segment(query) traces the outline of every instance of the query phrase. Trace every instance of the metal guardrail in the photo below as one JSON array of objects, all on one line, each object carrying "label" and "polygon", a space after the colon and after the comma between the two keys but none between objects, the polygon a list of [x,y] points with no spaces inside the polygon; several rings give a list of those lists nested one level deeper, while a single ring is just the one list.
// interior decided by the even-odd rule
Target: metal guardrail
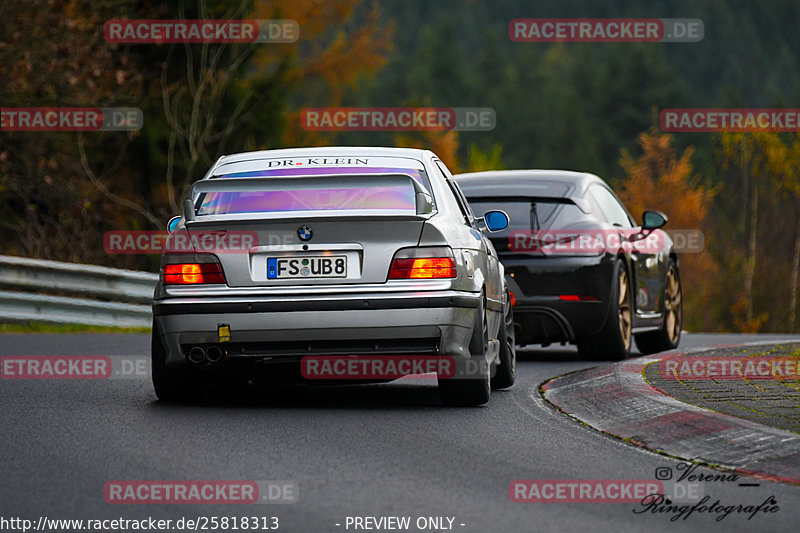
[{"label": "metal guardrail", "polygon": [[124,327],[147,327],[151,326],[152,312],[150,306],[158,274],[90,265],[31,259],[11,256],[0,256],[0,286],[14,291],[0,291],[0,322],[34,321]]}]

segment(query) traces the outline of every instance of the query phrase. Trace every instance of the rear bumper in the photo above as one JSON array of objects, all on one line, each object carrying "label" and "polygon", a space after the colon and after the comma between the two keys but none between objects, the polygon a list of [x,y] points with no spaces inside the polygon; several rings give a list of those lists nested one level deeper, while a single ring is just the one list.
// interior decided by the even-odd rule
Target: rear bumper
[{"label": "rear bumper", "polygon": [[605,322],[608,310],[608,302],[596,301],[562,301],[555,297],[542,297],[538,298],[525,298],[514,307],[515,327],[518,342],[525,344],[532,344],[556,342],[567,342],[574,343],[579,336],[595,334],[601,329]]},{"label": "rear bumper", "polygon": [[[608,256],[588,257],[562,257],[540,258],[515,255],[502,257],[506,270],[506,280],[510,290],[514,293],[516,302],[514,309],[517,341],[522,344],[532,344],[556,342],[576,342],[577,338],[598,333],[604,325],[608,315],[614,259]],[[597,300],[586,300],[572,301],[561,299],[562,294],[597,298]]]},{"label": "rear bumper", "polygon": [[285,296],[258,299],[215,297],[168,298],[154,302],[153,310],[167,354],[166,364],[173,367],[187,364],[185,357],[192,346],[219,343],[218,325],[230,325],[229,358],[289,360],[307,355],[367,353],[372,354],[425,353],[469,357],[469,346],[475,314],[481,294],[458,291],[438,291],[428,293],[364,294],[353,296]]}]

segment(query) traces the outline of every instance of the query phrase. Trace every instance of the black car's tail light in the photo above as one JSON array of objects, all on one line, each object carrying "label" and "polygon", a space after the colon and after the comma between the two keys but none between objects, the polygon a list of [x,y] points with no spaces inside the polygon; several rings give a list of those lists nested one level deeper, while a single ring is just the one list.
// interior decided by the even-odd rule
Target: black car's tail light
[{"label": "black car's tail light", "polygon": [[594,296],[584,295],[559,295],[559,299],[563,301],[600,301],[600,299]]}]

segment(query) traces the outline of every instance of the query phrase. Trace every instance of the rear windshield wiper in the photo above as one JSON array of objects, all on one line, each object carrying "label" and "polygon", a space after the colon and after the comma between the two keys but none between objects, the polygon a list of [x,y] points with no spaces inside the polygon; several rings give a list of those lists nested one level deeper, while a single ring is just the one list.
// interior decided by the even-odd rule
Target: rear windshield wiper
[{"label": "rear windshield wiper", "polygon": [[533,231],[539,231],[540,227],[538,216],[537,206],[535,202],[531,202],[530,217],[530,226]]}]

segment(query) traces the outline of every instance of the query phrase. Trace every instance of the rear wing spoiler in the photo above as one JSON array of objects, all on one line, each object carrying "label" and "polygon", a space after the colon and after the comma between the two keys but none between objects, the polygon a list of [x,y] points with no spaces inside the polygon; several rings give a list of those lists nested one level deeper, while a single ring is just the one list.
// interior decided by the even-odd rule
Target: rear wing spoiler
[{"label": "rear wing spoiler", "polygon": [[183,204],[183,219],[188,222],[195,221],[197,217],[196,210],[197,201],[202,194],[212,192],[280,191],[285,190],[317,189],[327,181],[333,186],[346,188],[350,187],[357,188],[362,187],[366,184],[381,186],[406,186],[410,183],[414,189],[415,199],[416,215],[428,215],[434,212],[433,198],[430,192],[412,177],[404,174],[367,174],[355,176],[340,175],[289,177],[264,177],[203,179],[193,183]]},{"label": "rear wing spoiler", "polygon": [[571,197],[526,195],[524,192],[516,195],[512,195],[500,193],[500,194],[477,193],[469,194],[465,192],[465,196],[471,201],[498,202],[520,202],[529,201],[535,203],[550,203],[570,205],[576,205],[579,209],[585,213],[589,213],[591,209],[587,200],[580,197],[575,198]]}]

